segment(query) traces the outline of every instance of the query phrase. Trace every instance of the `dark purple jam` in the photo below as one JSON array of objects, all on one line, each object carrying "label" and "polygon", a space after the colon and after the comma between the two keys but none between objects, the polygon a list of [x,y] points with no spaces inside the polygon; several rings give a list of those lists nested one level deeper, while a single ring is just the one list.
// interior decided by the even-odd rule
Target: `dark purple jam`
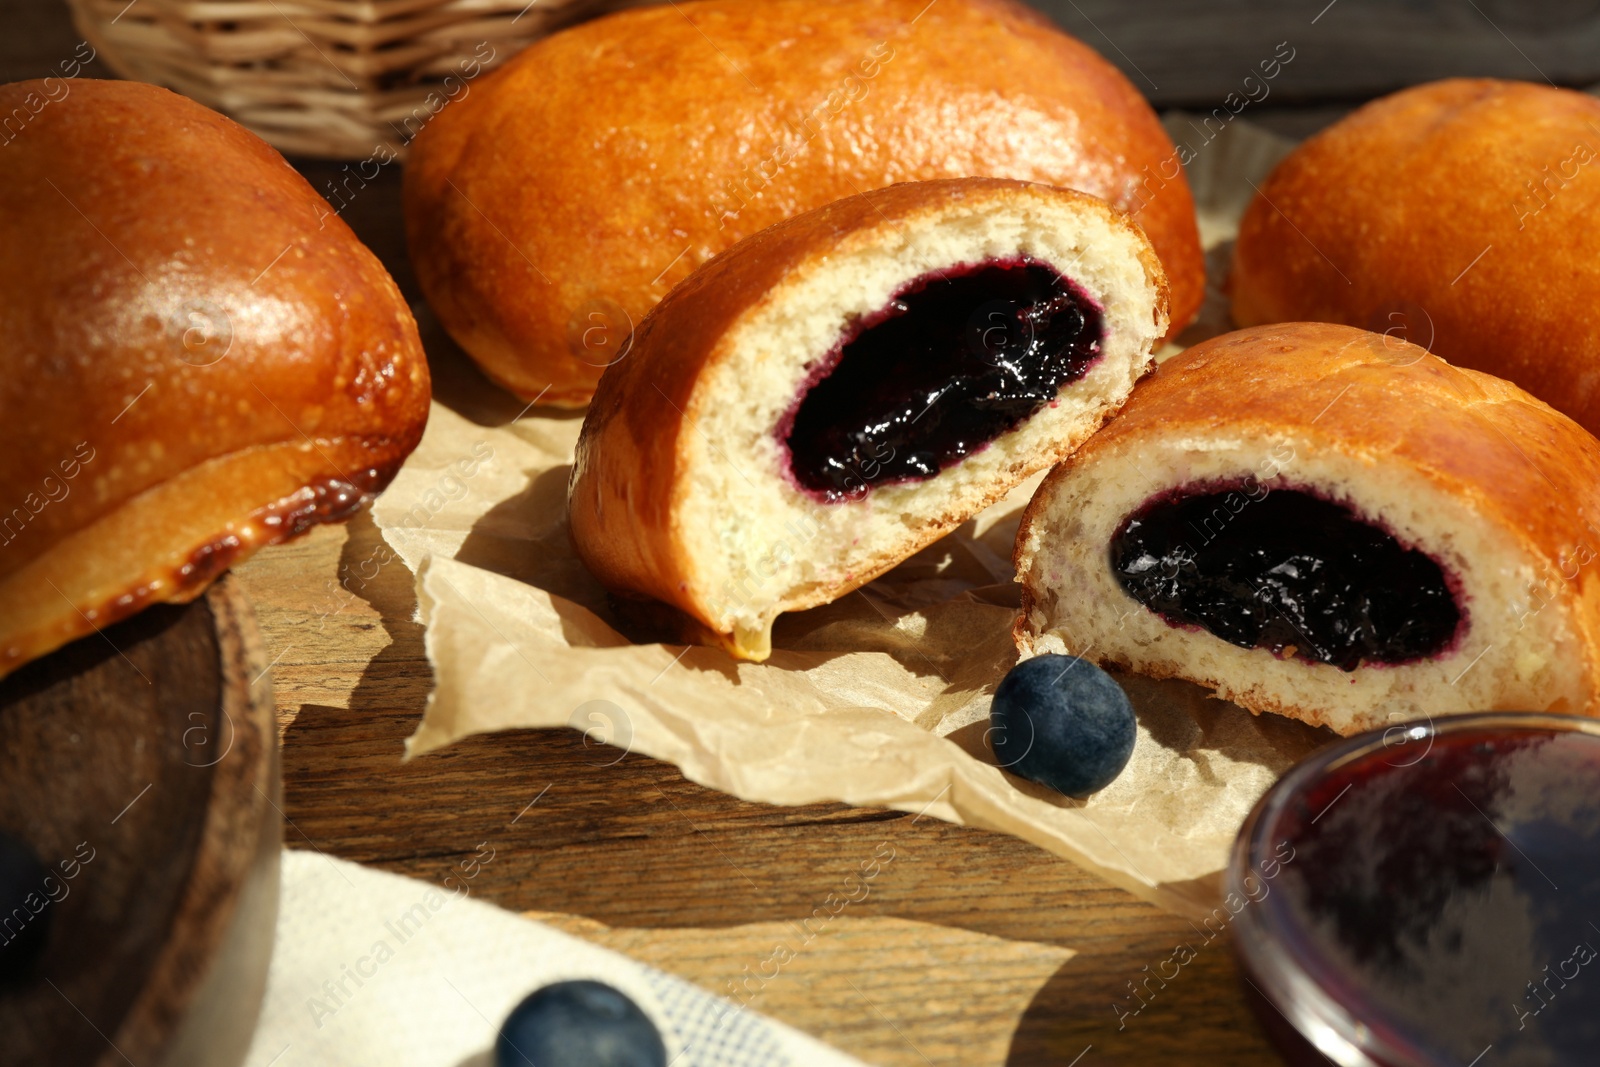
[{"label": "dark purple jam", "polygon": [[1301,491],[1249,482],[1235,487],[1161,496],[1147,503],[1125,520],[1110,545],[1111,564],[1125,592],[1174,625],[1201,627],[1228,642],[1352,670],[1365,663],[1393,664],[1433,657],[1451,645],[1461,621],[1461,610],[1440,566],[1426,554],[1403,546],[1389,533],[1356,517],[1348,508]]},{"label": "dark purple jam", "polygon": [[927,479],[1015,428],[1055,398],[1061,385],[1081,378],[1100,354],[1103,330],[1100,308],[1083,292],[1048,266],[1027,259],[960,266],[920,277],[899,292],[887,307],[855,324],[779,426],[778,437],[787,447],[796,484],[821,502],[835,502],[860,495],[876,485]]},{"label": "dark purple jam", "polygon": [[[1344,1015],[1365,1025],[1383,1062],[1469,1065],[1600,1063],[1600,738],[1571,730],[1472,728],[1435,734],[1422,729],[1405,744],[1380,747],[1329,769],[1289,799],[1275,819],[1257,831],[1257,840],[1277,842],[1278,854],[1291,854],[1250,924],[1284,950]],[[1277,997],[1287,989],[1258,973]]]}]

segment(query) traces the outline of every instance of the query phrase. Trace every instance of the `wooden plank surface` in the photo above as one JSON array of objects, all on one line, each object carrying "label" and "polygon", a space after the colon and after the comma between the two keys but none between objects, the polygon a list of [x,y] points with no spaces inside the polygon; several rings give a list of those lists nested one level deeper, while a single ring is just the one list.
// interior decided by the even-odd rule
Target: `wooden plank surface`
[{"label": "wooden plank surface", "polygon": [[[1231,92],[1253,99],[1252,108],[1344,101],[1350,104],[1412,84],[1454,76],[1499,77],[1580,87],[1600,81],[1600,3],[1595,0],[1406,0],[1139,0],[1029,0],[1124,71],[1156,106],[1211,110]],[[1291,58],[1264,84],[1262,63],[1293,54]]]},{"label": "wooden plank surface", "polygon": [[[421,713],[430,684],[409,572],[396,560],[352,593],[338,579],[373,556],[381,535],[364,515],[345,528],[330,528],[262,553],[237,571],[255,604],[271,657],[282,733],[287,843],[437,882],[459,871],[483,842],[494,856],[469,883],[478,897],[529,914],[742,1001],[879,1065],[1070,1064],[1146,1064],[1161,1058],[1246,1065],[1276,1063],[1246,1007],[1225,939],[1205,943],[1191,926],[1020,840],[898,813],[825,805],[785,808],[743,802],[689,783],[672,766],[631,754],[609,767],[618,750],[586,747],[576,731],[523,731],[483,736],[403,764],[402,745]],[[1139,1007],[1128,991],[1183,941],[1199,955],[1120,1026],[1113,1003]],[[864,894],[848,877],[876,858],[879,868]],[[781,965],[769,962],[780,943],[794,955]]]}]

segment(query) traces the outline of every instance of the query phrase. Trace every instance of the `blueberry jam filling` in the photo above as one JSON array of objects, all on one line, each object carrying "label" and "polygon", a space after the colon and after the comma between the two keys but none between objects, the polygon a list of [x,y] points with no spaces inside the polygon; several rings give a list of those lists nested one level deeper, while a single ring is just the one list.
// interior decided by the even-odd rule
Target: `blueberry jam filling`
[{"label": "blueberry jam filling", "polygon": [[1392,664],[1431,658],[1452,644],[1463,616],[1439,563],[1339,505],[1295,489],[1271,489],[1252,482],[1233,488],[1163,495],[1145,504],[1125,520],[1111,542],[1111,565],[1125,591],[1172,625],[1200,627],[1241,648],[1259,648],[1352,671],[1363,663]]},{"label": "blueberry jam filling", "polygon": [[1101,311],[1085,293],[1048,266],[1026,259],[961,266],[923,276],[900,291],[884,309],[857,322],[823,366],[824,375],[807,387],[777,430],[790,455],[792,475],[798,487],[824,503],[860,496],[874,485],[927,479],[1016,427],[1056,398],[1060,386],[1082,377],[1100,354],[1103,332]]}]

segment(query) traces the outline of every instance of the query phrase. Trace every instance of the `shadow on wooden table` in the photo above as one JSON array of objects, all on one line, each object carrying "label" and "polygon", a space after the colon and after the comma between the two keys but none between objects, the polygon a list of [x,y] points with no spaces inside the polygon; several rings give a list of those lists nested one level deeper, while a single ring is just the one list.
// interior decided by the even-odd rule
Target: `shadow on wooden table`
[{"label": "shadow on wooden table", "polygon": [[[1220,1063],[1277,1061],[1261,1047],[1266,1039],[1243,1001],[1243,991],[1226,936],[1209,941],[1186,930],[1175,933],[1173,946],[1127,960],[1123,973],[1112,975],[1079,957],[1067,962],[1040,987],[1018,1021],[1006,1061],[1008,1067],[1070,1064],[1081,1056],[1083,1064],[1145,1064],[1153,1062]],[[1196,953],[1181,969],[1171,963],[1176,944],[1188,944]],[[1164,981],[1158,974],[1174,976]]]},{"label": "shadow on wooden table", "polygon": [[[418,723],[431,683],[409,572],[397,560],[357,590],[361,598],[332,619],[341,632],[324,638],[329,672],[353,642],[376,651],[350,690],[348,709],[309,702],[295,710],[290,691],[341,688],[316,678],[305,630],[318,620],[303,608],[267,603],[261,614],[279,628],[276,644],[300,646],[280,691],[287,842],[425,880],[465,885],[480,899],[539,917],[727,995],[768,959],[775,941],[789,938],[803,956],[762,989],[752,1006],[803,1026],[842,1048],[879,1063],[1070,1062],[1086,1045],[1114,1056],[1119,1047],[1181,1051],[1205,1062],[1273,1063],[1237,989],[1230,958],[1218,939],[1120,1035],[1111,1005],[1182,940],[1194,938],[1192,927],[1017,839],[896,812],[823,804],[789,808],[746,802],[690,783],[670,764],[586,745],[577,731],[513,731],[471,738],[406,763],[402,744]],[[364,515],[350,525],[341,548],[332,532],[280,557],[281,579],[261,593],[311,601],[304,570],[328,571],[334,551],[345,574],[379,552],[381,536]],[[877,872],[864,887],[861,875],[876,859]]]}]

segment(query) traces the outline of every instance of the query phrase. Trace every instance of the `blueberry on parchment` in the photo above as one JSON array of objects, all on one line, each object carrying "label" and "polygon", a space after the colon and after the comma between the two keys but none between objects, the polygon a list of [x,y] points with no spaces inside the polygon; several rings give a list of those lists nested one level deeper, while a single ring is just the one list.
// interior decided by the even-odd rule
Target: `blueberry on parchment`
[{"label": "blueberry on parchment", "polygon": [[996,688],[991,707],[989,739],[1001,768],[1072,797],[1084,797],[1109,785],[1128,763],[1135,742],[1136,724],[1131,704],[1121,687],[1097,665],[1077,657],[1049,654],[1028,659],[1015,666]]}]

